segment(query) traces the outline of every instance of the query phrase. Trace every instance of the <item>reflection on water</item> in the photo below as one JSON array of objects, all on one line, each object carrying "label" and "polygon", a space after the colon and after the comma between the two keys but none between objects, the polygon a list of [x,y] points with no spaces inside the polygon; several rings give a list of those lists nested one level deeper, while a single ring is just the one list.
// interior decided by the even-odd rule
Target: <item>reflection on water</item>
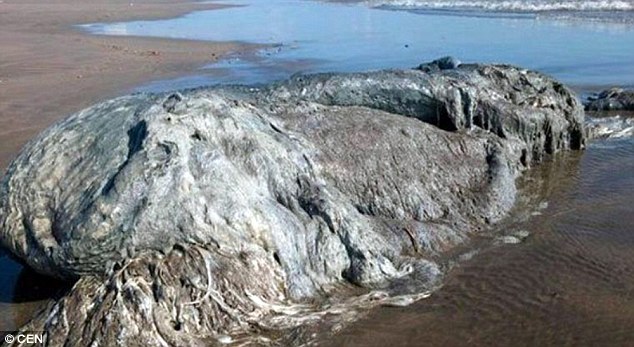
[{"label": "reflection on water", "polygon": [[[494,346],[627,345],[634,340],[634,242],[632,206],[634,202],[634,140],[630,137],[597,141],[584,152],[564,154],[534,169],[520,180],[523,197],[518,206],[519,211],[548,200],[547,208],[527,219],[513,218],[507,229],[529,231],[530,235],[522,244],[489,247],[458,265],[448,274],[444,286],[429,298],[407,307],[385,307],[373,310],[366,317],[323,342],[324,346],[420,346],[423,340],[425,345],[442,346]],[[16,282],[16,287],[0,286],[0,311],[7,313],[0,316],[0,330],[11,330],[24,322],[63,286],[25,270],[18,273],[19,265],[0,254],[1,277],[9,283]],[[293,336],[300,341],[309,337]]]},{"label": "reflection on water", "polygon": [[378,310],[323,345],[347,346],[418,345],[457,346],[471,345],[490,346],[632,345],[634,338],[634,253],[634,215],[631,210],[634,205],[634,141],[629,138],[595,142],[583,155],[567,155],[534,170],[524,184],[531,192],[549,198],[548,208],[522,226],[532,235],[522,244],[490,248],[453,270],[448,277],[445,285],[429,299],[405,308]]},{"label": "reflection on water", "polygon": [[219,83],[255,83],[284,78],[295,72],[338,71],[354,71],[389,68],[409,68],[445,55],[451,55],[468,62],[500,62],[516,64],[551,74],[569,84],[602,86],[631,84],[634,79],[634,27],[607,23],[577,22],[573,23],[527,18],[462,16],[448,15],[439,12],[418,14],[406,11],[376,10],[363,5],[346,5],[313,1],[287,0],[227,0],[228,3],[247,5],[219,10],[197,12],[175,19],[109,24],[94,24],[83,27],[94,33],[113,35],[121,34],[221,41],[240,41],[276,45],[253,59],[238,57],[210,66],[198,76],[149,85],[147,91]]},{"label": "reflection on water", "polygon": [[0,277],[3,283],[0,287],[0,310],[3,314],[0,315],[0,331],[13,331],[25,323],[40,309],[58,293],[69,285],[38,274],[24,267],[7,256],[4,250],[0,249]]},{"label": "reflection on water", "polygon": [[[594,144],[582,155],[567,155],[537,169],[525,183],[529,203],[532,195],[549,199],[548,208],[527,222],[511,227],[529,231],[531,236],[522,244],[490,248],[451,271],[444,287],[429,299],[409,307],[376,310],[325,345],[508,345],[603,344],[625,344],[634,340],[634,251],[633,215],[634,197],[634,145],[630,139]],[[581,86],[624,85],[634,82],[634,28],[627,26],[612,30],[581,22],[573,26],[525,18],[502,18],[472,17],[376,10],[358,6],[287,0],[255,1],[227,1],[250,6],[194,13],[177,19],[87,26],[94,33],[118,35],[140,35],[226,41],[247,41],[274,45],[253,58],[237,56],[213,65],[198,75],[149,85],[148,90],[184,88],[213,83],[262,82],[284,78],[295,72],[334,71],[354,71],[385,68],[407,68],[443,55],[453,55],[467,61],[514,63],[549,73],[569,83]],[[61,286],[26,270],[0,253],[0,275],[4,283],[0,288],[0,313],[0,330],[11,330],[24,322]]]}]

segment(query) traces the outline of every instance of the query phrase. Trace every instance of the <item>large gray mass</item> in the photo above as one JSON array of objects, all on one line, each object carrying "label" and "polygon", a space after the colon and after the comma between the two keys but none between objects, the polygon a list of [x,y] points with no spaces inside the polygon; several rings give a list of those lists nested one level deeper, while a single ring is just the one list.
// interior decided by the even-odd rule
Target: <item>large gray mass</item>
[{"label": "large gray mass", "polygon": [[101,103],[61,121],[30,143],[8,169],[0,188],[1,243],[20,259],[41,273],[64,278],[80,278],[73,289],[27,327],[49,331],[56,345],[192,345],[213,337],[217,341],[265,324],[270,317],[288,313],[291,303],[316,302],[348,284],[379,289],[399,278],[437,271],[430,260],[505,217],[516,200],[515,178],[525,169],[552,152],[584,148],[583,108],[565,86],[539,73],[504,65],[454,64],[446,69],[423,64],[419,69],[301,76],[263,87],[215,87],[161,95],[136,94]]}]

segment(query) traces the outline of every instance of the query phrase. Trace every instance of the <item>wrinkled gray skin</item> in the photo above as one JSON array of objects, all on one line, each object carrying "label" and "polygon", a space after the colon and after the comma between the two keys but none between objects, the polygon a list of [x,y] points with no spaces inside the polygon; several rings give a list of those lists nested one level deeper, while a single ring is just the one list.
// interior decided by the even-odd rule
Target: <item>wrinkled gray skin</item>
[{"label": "wrinkled gray skin", "polygon": [[603,91],[595,97],[589,97],[585,106],[586,110],[593,111],[618,111],[622,110],[627,111],[634,111],[634,90],[627,90],[620,88],[612,88]]},{"label": "wrinkled gray skin", "polygon": [[0,202],[1,242],[18,258],[41,273],[64,278],[80,278],[72,290],[23,329],[49,331],[51,345],[203,345],[253,335],[269,329],[284,329],[307,322],[307,308],[296,303],[318,304],[352,284],[368,288],[384,288],[403,276],[431,281],[439,272],[430,260],[464,241],[470,236],[505,217],[516,198],[515,177],[546,154],[584,147],[583,109],[568,88],[541,74],[509,66],[461,65],[443,70],[435,63],[416,70],[301,76],[262,88],[224,87],[201,89],[170,95],[133,95],[105,102],[83,111],[50,128],[21,152],[2,181]]}]

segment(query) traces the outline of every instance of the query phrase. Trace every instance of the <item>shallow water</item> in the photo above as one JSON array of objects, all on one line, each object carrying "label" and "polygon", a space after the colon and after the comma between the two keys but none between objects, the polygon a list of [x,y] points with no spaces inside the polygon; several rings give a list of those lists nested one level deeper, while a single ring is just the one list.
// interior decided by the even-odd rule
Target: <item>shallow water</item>
[{"label": "shallow water", "polygon": [[513,14],[491,16],[484,12],[458,12],[464,15],[453,15],[436,12],[413,13],[408,11],[376,10],[362,4],[346,4],[296,0],[228,0],[227,3],[245,6],[220,10],[196,12],[179,18],[165,20],[85,25],[85,29],[97,34],[154,36],[205,40],[254,42],[275,46],[256,56],[238,57],[210,66],[195,76],[150,84],[145,90],[157,90],[217,83],[253,83],[285,78],[296,72],[337,71],[354,71],[389,68],[408,68],[450,54],[466,62],[500,62],[516,64],[548,73],[569,84],[596,88],[608,85],[632,85],[634,77],[634,26],[580,21],[537,20],[533,17]]},{"label": "shallow water", "polygon": [[531,235],[524,243],[490,248],[454,269],[447,278],[444,287],[425,300],[405,308],[384,308],[374,311],[367,317],[323,344],[335,346],[380,346],[387,345],[418,346],[422,344],[438,346],[580,346],[634,346],[634,215],[631,210],[634,205],[634,142],[631,138],[597,141],[582,155],[565,155],[533,172],[531,177],[540,186],[536,191],[549,199],[548,208],[522,226]]},{"label": "shallow water", "polygon": [[57,293],[66,288],[67,284],[42,276],[24,267],[10,258],[4,250],[0,248],[0,277],[2,281],[0,288],[0,316],[0,339],[3,332],[12,331],[29,320],[34,314],[48,303]]},{"label": "shallow water", "polygon": [[[518,228],[530,231],[531,236],[522,244],[488,248],[451,272],[444,287],[428,299],[409,307],[373,310],[368,318],[354,325],[326,344],[342,345],[427,344],[433,345],[590,344],[594,342],[624,344],[634,340],[630,327],[634,326],[634,282],[631,275],[634,267],[633,196],[634,142],[627,138],[598,141],[583,154],[564,157],[535,171],[535,190],[549,199],[548,208]],[[634,26],[580,21],[539,20],[523,13],[491,15],[487,12],[438,12],[377,10],[365,6],[284,0],[260,1],[228,1],[249,6],[213,11],[199,12],[171,20],[89,25],[86,29],[99,34],[160,36],[223,41],[244,41],[271,44],[270,48],[254,56],[237,56],[206,68],[196,75],[145,85],[141,90],[165,90],[219,83],[256,83],[285,78],[296,72],[351,71],[386,68],[408,68],[444,55],[453,55],[465,61],[517,63],[550,74],[584,92],[610,85],[633,85],[634,78]],[[7,312],[0,320],[0,330],[11,330],[21,324],[58,289],[40,285],[48,281],[24,270],[0,252],[1,277],[5,284],[0,290],[0,312]]]}]

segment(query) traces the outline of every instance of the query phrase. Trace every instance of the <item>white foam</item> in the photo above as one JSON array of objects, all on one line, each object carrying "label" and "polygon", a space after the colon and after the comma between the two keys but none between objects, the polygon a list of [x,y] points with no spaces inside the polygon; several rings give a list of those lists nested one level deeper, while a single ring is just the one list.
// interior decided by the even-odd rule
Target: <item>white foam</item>
[{"label": "white foam", "polygon": [[618,116],[611,117],[595,118],[587,118],[587,125],[594,138],[617,138],[634,137],[634,118]]},{"label": "white foam", "polygon": [[367,4],[374,7],[381,6],[399,7],[413,9],[464,10],[477,10],[507,12],[542,12],[565,11],[634,11],[634,0],[567,0],[563,1],[543,0],[530,0],[526,1],[520,0],[476,0],[472,1],[458,0],[366,0]]}]

